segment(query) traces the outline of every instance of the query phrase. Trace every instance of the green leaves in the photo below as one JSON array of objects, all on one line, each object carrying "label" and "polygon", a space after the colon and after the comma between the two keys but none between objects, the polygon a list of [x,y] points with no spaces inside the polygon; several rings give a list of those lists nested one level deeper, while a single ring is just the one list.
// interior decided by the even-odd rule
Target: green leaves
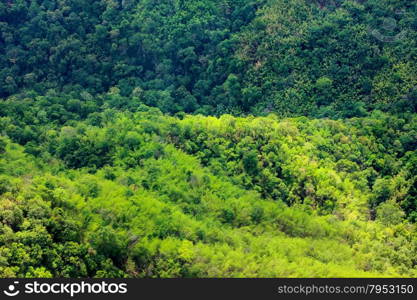
[{"label": "green leaves", "polygon": [[[415,39],[412,4],[384,25],[396,25],[394,32],[380,26],[380,17],[387,17],[401,7],[391,1],[254,1],[250,0],[224,1],[207,0],[163,1],[158,0],[90,1],[32,1],[19,0],[0,6],[0,97],[10,97],[0,101],[0,194],[0,277],[300,277],[417,276],[416,222],[417,218],[417,144]],[[398,40],[386,43],[396,31],[406,32]],[[218,114],[222,117],[206,117],[189,113]]]},{"label": "green leaves", "polygon": [[[144,106],[136,113],[107,111],[94,115],[99,121],[95,127],[89,120],[44,133],[38,146],[43,156],[36,158],[24,154],[23,149],[5,139],[5,151],[0,157],[4,191],[0,196],[0,276],[34,277],[183,277],[372,276],[411,276],[416,273],[414,225],[405,220],[415,220],[415,179],[411,138],[414,134],[416,121],[412,118],[406,120],[376,112],[371,118],[350,119],[345,121],[297,119],[279,119],[275,116],[241,118],[226,116],[220,118],[184,115],[179,118],[169,117]],[[109,145],[105,156],[99,154],[100,145]]]}]

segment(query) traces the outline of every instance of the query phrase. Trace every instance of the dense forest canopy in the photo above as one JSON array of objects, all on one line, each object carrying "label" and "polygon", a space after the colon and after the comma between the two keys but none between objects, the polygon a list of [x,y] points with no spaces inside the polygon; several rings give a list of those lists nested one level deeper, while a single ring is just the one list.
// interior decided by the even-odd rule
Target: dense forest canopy
[{"label": "dense forest canopy", "polygon": [[0,277],[413,277],[417,274],[417,1],[371,0],[367,1],[321,0],[9,0],[0,2]]},{"label": "dense forest canopy", "polygon": [[119,89],[122,96],[137,96],[145,104],[158,107],[164,112],[197,112],[205,114],[240,113],[264,114],[273,111],[287,116],[306,115],[321,117],[343,117],[364,116],[369,110],[378,109],[391,112],[415,112],[417,107],[416,31],[417,27],[416,1],[372,0],[368,1],[264,0],[178,0],[172,1],[140,0],[106,0],[100,1],[78,0],[10,0],[0,3],[0,98],[31,90],[42,94],[51,89],[68,93],[86,91],[93,95],[102,94],[115,87]]}]

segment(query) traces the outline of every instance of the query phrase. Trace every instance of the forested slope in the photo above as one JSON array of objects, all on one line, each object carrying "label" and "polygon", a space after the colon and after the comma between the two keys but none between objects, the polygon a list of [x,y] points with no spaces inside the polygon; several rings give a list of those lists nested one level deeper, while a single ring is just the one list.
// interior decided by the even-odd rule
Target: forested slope
[{"label": "forested slope", "polygon": [[139,0],[11,0],[0,2],[0,277],[410,277],[417,277],[417,136],[416,1],[221,0]]},{"label": "forested slope", "polygon": [[[403,119],[378,113],[369,118],[342,121],[297,119],[249,118],[188,116],[182,119],[164,116],[158,111],[141,106],[136,114],[109,110],[92,115],[83,122],[75,122],[62,127],[46,122],[36,144],[29,142],[24,149],[3,138],[1,160],[1,226],[2,276],[94,276],[183,277],[390,276],[416,276],[416,160],[415,142],[417,118]],[[35,153],[38,159],[24,152]],[[12,129],[10,122],[5,128]]]},{"label": "forested slope", "polygon": [[137,96],[145,104],[158,107],[165,112],[198,112],[206,114],[247,113],[263,114],[273,111],[290,116],[301,115],[336,117],[364,116],[369,110],[380,109],[392,112],[415,112],[417,104],[416,33],[417,26],[416,1],[369,0],[365,1],[325,0],[271,0],[267,1],[241,0],[178,0],[174,1],[136,0],[91,1],[87,0],[9,0],[0,4],[0,98],[26,90],[34,90],[42,95],[49,89],[64,91],[89,92],[93,95],[106,92],[112,87],[118,87],[123,96]]}]

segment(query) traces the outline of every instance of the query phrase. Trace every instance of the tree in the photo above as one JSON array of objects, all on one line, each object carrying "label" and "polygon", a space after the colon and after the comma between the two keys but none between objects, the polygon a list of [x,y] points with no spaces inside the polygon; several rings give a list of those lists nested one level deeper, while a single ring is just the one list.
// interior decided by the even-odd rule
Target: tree
[{"label": "tree", "polygon": [[385,225],[396,225],[401,223],[404,219],[405,214],[403,210],[401,209],[399,205],[391,201],[390,201],[380,204],[377,208],[377,220],[384,224]]}]

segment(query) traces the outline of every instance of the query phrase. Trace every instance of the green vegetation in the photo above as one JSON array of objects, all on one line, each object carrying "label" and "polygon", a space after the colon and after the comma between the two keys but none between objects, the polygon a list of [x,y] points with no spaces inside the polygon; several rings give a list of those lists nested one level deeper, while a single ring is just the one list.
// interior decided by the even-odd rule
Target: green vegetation
[{"label": "green vegetation", "polygon": [[[0,191],[0,277],[417,277],[417,136],[416,1],[222,0],[157,1],[153,0],[94,1],[80,0],[8,0],[0,4]],[[396,28],[381,27],[381,18],[397,18]],[[385,41],[370,28],[393,40]]]},{"label": "green vegetation", "polygon": [[[2,253],[1,275],[6,276],[63,276],[214,277],[339,276],[416,276],[417,272],[416,198],[417,158],[415,149],[417,122],[415,115],[406,120],[376,112],[371,117],[343,121],[298,119],[278,119],[274,116],[253,118],[187,116],[182,119],[162,115],[159,111],[139,105],[139,112],[132,113],[109,110],[91,115],[85,121],[54,127],[50,121],[38,126],[42,133],[22,147],[3,139],[4,149],[1,159]],[[3,118],[6,133],[16,128],[10,119]]]},{"label": "green vegetation", "polygon": [[242,113],[267,114],[272,111],[289,116],[307,115],[317,117],[359,117],[374,109],[392,112],[416,112],[417,69],[416,64],[417,10],[415,1],[370,0],[366,1],[330,0],[187,0],[163,1],[149,0],[8,0],[0,3],[0,98],[31,89],[42,95],[51,88],[64,93],[86,91],[93,95],[105,93],[112,87],[119,87],[122,96],[135,97],[147,105],[159,107],[163,112],[197,112],[205,114]]}]

